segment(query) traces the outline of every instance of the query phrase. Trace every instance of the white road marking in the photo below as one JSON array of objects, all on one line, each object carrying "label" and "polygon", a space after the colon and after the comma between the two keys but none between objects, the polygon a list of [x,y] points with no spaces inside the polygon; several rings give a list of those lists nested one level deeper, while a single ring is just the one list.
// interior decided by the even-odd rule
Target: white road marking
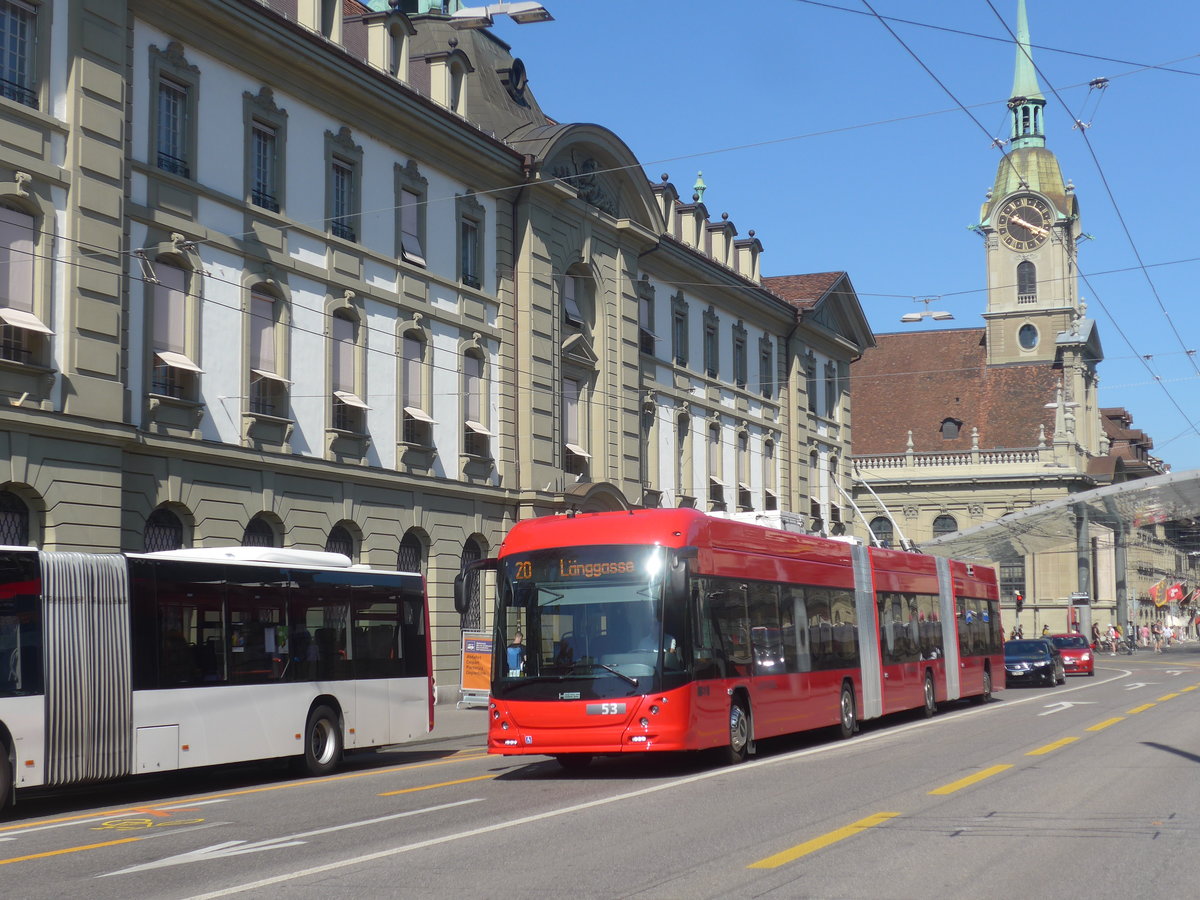
[{"label": "white road marking", "polygon": [[1046,711],[1038,714],[1040,716],[1047,716],[1070,708],[1076,705],[1092,705],[1096,701],[1078,701],[1070,702],[1065,701],[1047,705]]},{"label": "white road marking", "polygon": [[475,798],[335,826],[254,842],[248,842],[240,840],[229,841],[194,850],[97,876],[108,877],[187,863],[198,862],[304,844],[304,838],[375,824],[465,805],[482,801],[482,798]]}]

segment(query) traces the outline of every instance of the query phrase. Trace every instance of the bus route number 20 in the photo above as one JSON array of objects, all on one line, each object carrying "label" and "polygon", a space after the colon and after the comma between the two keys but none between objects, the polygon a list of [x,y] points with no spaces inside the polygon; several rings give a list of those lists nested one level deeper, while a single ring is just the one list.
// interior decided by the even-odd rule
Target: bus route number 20
[{"label": "bus route number 20", "polygon": [[591,703],[586,706],[586,714],[591,715],[621,715],[626,713],[626,703],[609,702],[607,703]]}]

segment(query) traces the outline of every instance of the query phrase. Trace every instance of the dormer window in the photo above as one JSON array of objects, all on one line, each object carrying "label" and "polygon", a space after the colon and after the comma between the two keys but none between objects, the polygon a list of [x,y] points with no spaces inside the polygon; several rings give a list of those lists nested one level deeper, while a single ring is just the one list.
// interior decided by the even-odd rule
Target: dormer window
[{"label": "dormer window", "polygon": [[961,421],[951,418],[946,418],[941,424],[941,432],[943,440],[953,440],[959,437],[962,425]]}]

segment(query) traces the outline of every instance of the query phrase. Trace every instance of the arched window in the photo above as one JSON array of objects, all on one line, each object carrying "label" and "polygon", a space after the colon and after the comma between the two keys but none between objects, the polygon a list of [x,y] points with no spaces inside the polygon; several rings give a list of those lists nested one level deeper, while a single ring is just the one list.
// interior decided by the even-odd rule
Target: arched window
[{"label": "arched window", "polygon": [[892,546],[894,538],[894,531],[892,522],[886,516],[879,516],[872,519],[869,524],[871,530],[875,537],[882,546],[887,547]]},{"label": "arched window", "polygon": [[829,495],[830,525],[841,524],[841,511],[840,507],[841,495],[839,487],[839,464],[837,458],[831,456],[829,460]]},{"label": "arched window", "polygon": [[247,525],[243,534],[242,545],[250,547],[276,547],[276,539],[275,532],[270,523],[263,518],[256,516]]},{"label": "arched window", "polygon": [[411,529],[404,536],[400,544],[397,556],[397,570],[408,572],[423,572],[424,548],[418,536]]},{"label": "arched window", "polygon": [[935,538],[954,533],[958,530],[956,519],[952,515],[944,514],[936,517],[933,523],[933,535]]},{"label": "arched window", "polygon": [[951,418],[946,418],[941,424],[941,430],[942,438],[946,440],[953,440],[959,437],[962,422]]},{"label": "arched window", "polygon": [[1027,260],[1019,263],[1017,267],[1017,282],[1018,302],[1032,302],[1036,300],[1037,288],[1036,268],[1034,264]]},{"label": "arched window", "polygon": [[778,510],[778,497],[776,491],[776,473],[775,442],[769,439],[764,442],[763,449],[763,474],[764,496],[764,509],[771,511]]},{"label": "arched window", "polygon": [[0,545],[19,546],[27,546],[29,542],[29,520],[30,516],[28,506],[15,494],[8,491],[0,491]]},{"label": "arched window", "polygon": [[449,69],[449,82],[448,105],[451,111],[461,116],[466,116],[466,96],[465,87],[466,71],[461,62],[453,61]]},{"label": "arched window", "polygon": [[183,545],[183,527],[179,517],[169,510],[162,507],[153,511],[146,521],[144,532],[144,550],[148,553],[181,549]]},{"label": "arched window", "polygon": [[492,457],[491,440],[493,434],[487,427],[485,417],[487,406],[484,395],[485,389],[485,363],[481,350],[472,347],[464,351],[462,361],[462,400],[464,416],[463,451],[466,455],[483,459]]},{"label": "arched window", "polygon": [[435,423],[429,411],[432,407],[428,400],[427,377],[429,366],[428,344],[422,331],[412,330],[405,333],[401,339],[402,362],[401,366],[402,428],[402,439],[405,443],[420,447],[432,446],[432,427]]},{"label": "arched window", "polygon": [[816,520],[821,520],[821,490],[819,456],[817,450],[812,450],[809,455],[808,478],[808,488],[810,503],[810,516]]},{"label": "arched window", "polygon": [[343,554],[352,560],[354,559],[354,539],[348,529],[341,525],[335,525],[330,530],[325,547],[326,552]]},{"label": "arched window", "polygon": [[248,403],[250,412],[263,415],[285,417],[288,413],[288,387],[290,383],[286,376],[286,350],[285,331],[280,319],[283,302],[261,284],[254,287],[250,293],[248,318],[249,332],[249,392]]},{"label": "arched window", "polygon": [[[472,579],[472,590],[466,598],[466,607],[461,614],[461,628],[465,630],[478,629],[481,625],[479,579]],[[460,565],[463,570],[469,563],[477,561],[483,558],[483,550],[474,538],[468,538],[464,545]]]},{"label": "arched window", "polygon": [[35,287],[37,232],[34,217],[26,212],[0,205],[0,311],[0,359],[25,364],[45,364],[46,337],[52,333],[37,314],[42,312]]},{"label": "arched window", "polygon": [[365,433],[365,413],[369,408],[364,400],[359,381],[358,350],[360,338],[359,322],[353,311],[339,310],[332,315],[331,322],[330,381],[332,388],[331,425],[333,429],[358,434]]},{"label": "arched window", "polygon": [[693,490],[691,461],[692,463],[692,451],[690,437],[690,414],[684,411],[676,418],[676,453],[675,486],[677,498],[691,496]]}]

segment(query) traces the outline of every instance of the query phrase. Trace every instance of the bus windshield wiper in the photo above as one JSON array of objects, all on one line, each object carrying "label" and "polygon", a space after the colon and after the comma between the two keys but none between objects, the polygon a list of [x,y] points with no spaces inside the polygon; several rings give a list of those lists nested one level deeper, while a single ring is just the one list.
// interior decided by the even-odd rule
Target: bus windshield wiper
[{"label": "bus windshield wiper", "polygon": [[621,672],[617,669],[607,664],[596,662],[580,662],[571,666],[569,670],[573,672],[576,668],[582,666],[599,667],[615,675],[629,683],[632,686],[636,688],[639,684],[638,680]]}]

